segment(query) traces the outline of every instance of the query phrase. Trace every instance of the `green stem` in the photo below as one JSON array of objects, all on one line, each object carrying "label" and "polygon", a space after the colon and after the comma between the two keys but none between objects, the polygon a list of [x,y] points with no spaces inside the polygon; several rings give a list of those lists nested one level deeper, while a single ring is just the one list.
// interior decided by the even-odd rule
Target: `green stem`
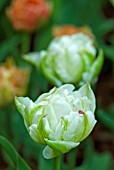
[{"label": "green stem", "polygon": [[53,170],[60,170],[60,157],[56,157],[55,159],[54,157],[54,163]]},{"label": "green stem", "polygon": [[68,154],[68,170],[71,170],[75,168],[76,164],[76,149],[72,149]]},{"label": "green stem", "polygon": [[26,32],[22,34],[22,54],[24,54],[30,52],[30,47],[31,37],[31,33]]},{"label": "green stem", "polygon": [[52,14],[51,21],[55,23],[57,20],[59,16],[61,6],[62,2],[61,1],[63,0],[53,0],[53,10]]}]

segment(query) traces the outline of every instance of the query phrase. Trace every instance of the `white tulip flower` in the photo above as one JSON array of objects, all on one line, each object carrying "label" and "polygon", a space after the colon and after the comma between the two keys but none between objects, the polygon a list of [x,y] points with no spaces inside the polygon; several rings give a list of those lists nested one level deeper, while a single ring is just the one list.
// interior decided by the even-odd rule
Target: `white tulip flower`
[{"label": "white tulip flower", "polygon": [[45,158],[50,159],[67,152],[76,147],[88,136],[94,127],[96,123],[94,113],[96,105],[95,102],[95,97],[93,92],[89,84],[82,86],[79,90],[75,91],[74,90],[74,86],[71,84],[67,84],[57,88],[55,87],[48,93],[43,94],[34,102],[27,97],[15,97],[15,102],[17,107],[19,111],[22,115],[24,119],[25,125],[29,133],[33,140],[35,140],[37,143],[47,145],[43,150],[43,154]]}]

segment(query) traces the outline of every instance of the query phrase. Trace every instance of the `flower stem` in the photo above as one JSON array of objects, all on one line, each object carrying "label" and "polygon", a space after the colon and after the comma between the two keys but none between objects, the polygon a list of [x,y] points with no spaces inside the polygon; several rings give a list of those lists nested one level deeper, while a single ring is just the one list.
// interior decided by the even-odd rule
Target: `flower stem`
[{"label": "flower stem", "polygon": [[75,168],[76,164],[76,155],[77,157],[76,149],[72,149],[68,154],[68,170],[71,170]]},{"label": "flower stem", "polygon": [[53,170],[60,170],[60,157],[56,157],[55,159],[54,157],[54,163]]},{"label": "flower stem", "polygon": [[52,18],[51,18],[54,23],[56,22],[59,16],[59,14],[62,2],[60,1],[62,0],[53,0],[53,7],[54,5],[52,13]]},{"label": "flower stem", "polygon": [[22,35],[22,54],[26,54],[26,53],[30,52],[30,47],[31,37],[31,33],[24,32]]}]

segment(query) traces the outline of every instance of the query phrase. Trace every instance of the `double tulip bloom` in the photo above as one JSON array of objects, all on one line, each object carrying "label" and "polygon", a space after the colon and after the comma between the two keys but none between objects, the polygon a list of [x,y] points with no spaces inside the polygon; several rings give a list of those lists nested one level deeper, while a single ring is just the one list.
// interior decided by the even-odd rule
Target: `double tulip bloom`
[{"label": "double tulip bloom", "polygon": [[43,154],[45,158],[50,159],[67,152],[76,147],[89,135],[93,128],[96,122],[94,115],[95,108],[96,106],[95,102],[95,98],[92,90],[89,85],[90,84],[87,84],[81,87],[78,91],[74,91],[74,86],[71,84],[67,84],[58,88],[54,88],[48,93],[43,94],[34,102],[27,97],[15,97],[15,102],[17,107],[19,111],[22,115],[24,119],[25,125],[29,133],[33,140],[40,144],[43,144],[47,146],[43,149]]},{"label": "double tulip bloom", "polygon": [[8,8],[7,13],[7,14],[13,25],[15,29],[19,30],[28,31],[32,31],[37,28],[40,24],[48,19],[50,12],[50,8],[48,4],[45,0],[12,0],[11,6]]},{"label": "double tulip bloom", "polygon": [[53,84],[57,86],[61,86],[63,84],[68,83],[72,83],[80,86],[87,82],[89,82],[93,85],[97,80],[98,76],[101,70],[103,63],[103,54],[102,50],[97,51],[95,47],[93,38],[92,38],[88,35],[84,33],[76,33],[78,34],[68,35],[64,35],[57,38],[53,39],[49,45],[47,50],[39,52],[39,53],[36,52],[34,56],[34,53],[26,55],[24,58],[32,63],[41,69],[47,79]]}]

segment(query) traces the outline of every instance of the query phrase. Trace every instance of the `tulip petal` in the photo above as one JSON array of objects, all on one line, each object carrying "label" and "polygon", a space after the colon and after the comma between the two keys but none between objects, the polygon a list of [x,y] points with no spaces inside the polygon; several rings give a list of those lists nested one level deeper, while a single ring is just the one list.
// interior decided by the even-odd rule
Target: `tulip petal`
[{"label": "tulip petal", "polygon": [[43,50],[39,52],[32,52],[25,55],[23,57],[24,60],[32,64],[38,68],[40,67],[40,63],[43,58],[46,54],[46,51]]},{"label": "tulip petal", "polygon": [[36,104],[34,104],[34,102],[27,97],[15,97],[15,103],[19,112],[21,113],[24,119],[25,124],[27,128],[32,124],[31,119],[32,110],[34,110],[36,106]]},{"label": "tulip petal", "polygon": [[32,139],[38,143],[43,144],[45,144],[45,142],[41,132],[37,126],[38,125],[34,124],[30,126],[29,129],[29,133]]},{"label": "tulip petal", "polygon": [[[56,94],[53,96],[52,96],[49,102],[50,103],[50,107],[53,111],[54,115],[55,115],[57,120],[59,121],[61,117],[62,117],[69,114],[70,112],[71,110],[72,112],[72,108],[70,104],[70,103],[67,102],[65,97],[60,96],[62,95]],[[50,115],[47,116],[50,117],[52,120],[51,114],[50,112]],[[48,112],[49,114],[49,111]]]},{"label": "tulip petal", "polygon": [[84,61],[85,65],[85,70],[89,70],[89,69],[93,62],[95,58],[95,54],[93,54],[87,51],[85,51],[81,53],[80,54]]},{"label": "tulip petal", "polygon": [[60,86],[60,88],[56,90],[58,91],[56,92],[60,92],[60,93],[67,90],[68,94],[73,93],[73,91],[75,88],[73,84],[67,84]]},{"label": "tulip petal", "polygon": [[92,81],[94,82],[94,79],[96,79],[100,72],[102,68],[104,59],[103,52],[102,50],[99,50],[99,52],[98,56],[91,66],[89,72],[88,71],[89,82],[93,82]]},{"label": "tulip petal", "polygon": [[78,92],[80,93],[81,97],[87,97],[90,101],[91,102],[86,102],[85,100],[85,104],[86,110],[92,111],[94,113],[96,107],[96,103],[94,94],[88,82],[87,84],[86,84],[79,89]]},{"label": "tulip petal", "polygon": [[49,159],[55,158],[56,157],[60,155],[60,152],[55,151],[53,150],[48,146],[46,146],[43,151],[43,154],[44,158]]},{"label": "tulip petal", "polygon": [[50,131],[50,133],[48,137],[49,139],[54,140],[62,140],[62,136],[64,129],[64,121],[62,117],[56,127],[55,131]]},{"label": "tulip petal", "polygon": [[57,88],[55,87],[48,92],[50,93],[45,93],[39,96],[38,98],[35,102],[36,104],[44,100],[45,101],[46,101],[48,97],[48,100],[50,96],[57,91]]},{"label": "tulip petal", "polygon": [[41,69],[43,73],[51,83],[55,84],[57,86],[61,86],[62,84],[62,83],[58,77],[53,69],[53,57],[49,58],[51,57],[48,57],[48,55],[44,57],[41,62]]},{"label": "tulip petal", "polygon": [[53,104],[52,106],[49,102],[48,104],[44,109],[44,113],[48,116],[46,116],[48,120],[50,123],[50,128],[54,130],[56,128],[57,122],[57,118],[55,112],[53,108]]},{"label": "tulip petal", "polygon": [[96,82],[98,78],[98,76],[102,68],[104,59],[103,53],[102,49],[101,51],[100,49],[97,57],[93,62],[90,66],[89,64],[87,71],[86,69],[82,76],[82,83],[81,81],[80,85],[83,84],[85,83],[83,82],[90,82],[92,84],[96,83]]},{"label": "tulip petal", "polygon": [[67,128],[66,131],[63,132],[63,136],[62,136],[65,141],[71,141],[76,142],[80,141],[80,138],[81,140],[83,134],[85,130],[85,126],[84,115],[78,113],[72,112],[71,112],[68,118],[68,123],[69,123]]},{"label": "tulip petal", "polygon": [[91,111],[87,111],[84,115],[85,119],[85,130],[82,137],[80,141],[84,140],[91,132],[93,129],[97,121],[95,119],[94,115]]},{"label": "tulip petal", "polygon": [[[78,82],[81,78],[84,67],[84,64],[82,59],[78,54],[72,55],[72,58],[71,55],[67,50],[66,48],[65,54],[63,56],[59,55],[56,55],[54,59],[55,66],[54,69],[56,73],[60,79],[63,83],[69,83],[69,82],[73,83]],[[75,70],[77,69],[78,71]],[[72,65],[72,69],[71,67]]]},{"label": "tulip petal", "polygon": [[76,147],[80,144],[78,143],[77,143],[69,141],[62,141],[58,140],[54,141],[46,139],[44,139],[46,142],[48,146],[49,147],[46,147],[43,151],[43,155],[46,159],[50,159],[62,154],[67,152]]},{"label": "tulip petal", "polygon": [[40,120],[40,126],[42,133],[43,137],[46,138],[47,138],[52,130],[51,131],[49,123],[47,117],[48,116],[44,116],[44,118],[42,118],[41,122]]}]

